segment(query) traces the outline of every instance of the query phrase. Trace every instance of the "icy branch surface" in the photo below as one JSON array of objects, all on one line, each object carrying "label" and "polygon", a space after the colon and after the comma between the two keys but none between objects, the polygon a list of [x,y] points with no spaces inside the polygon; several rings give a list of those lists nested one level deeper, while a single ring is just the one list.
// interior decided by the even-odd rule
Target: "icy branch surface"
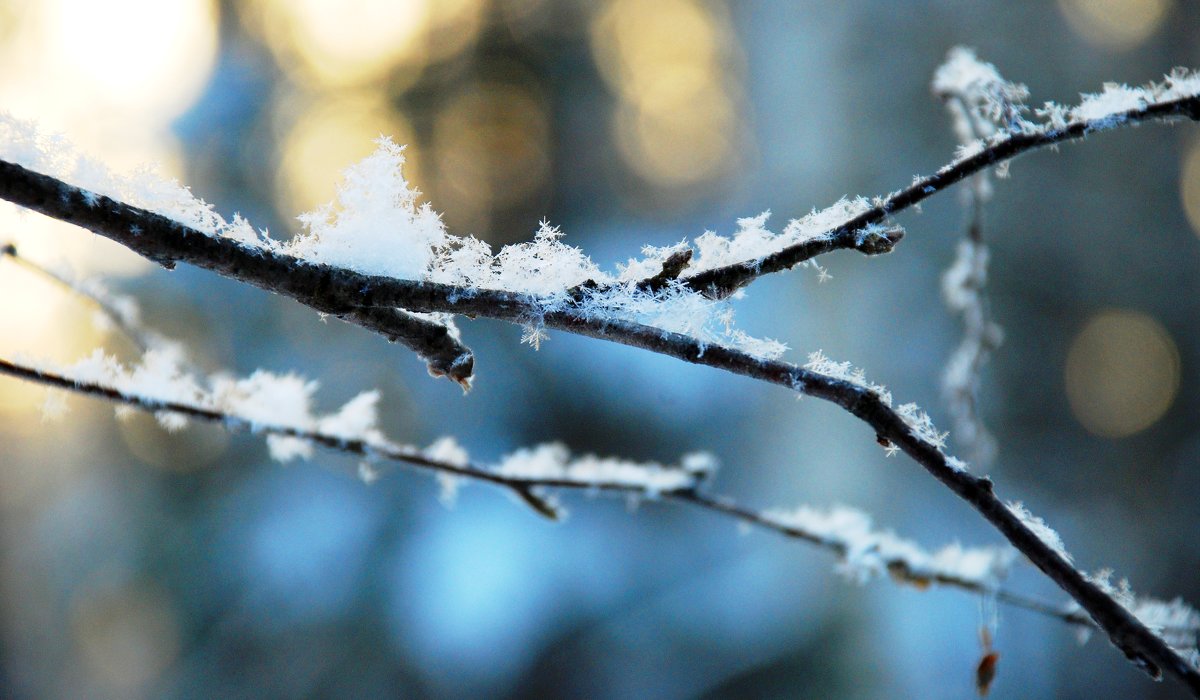
[{"label": "icy branch surface", "polygon": [[786,527],[799,531],[836,549],[843,554],[839,571],[851,580],[861,583],[888,572],[896,579],[922,585],[935,581],[954,581],[972,584],[983,590],[992,590],[1008,574],[1018,557],[1018,552],[1011,547],[965,548],[958,544],[950,544],[932,553],[910,540],[899,537],[889,530],[874,530],[870,516],[856,509],[840,506],[825,510],[803,506],[793,511],[768,511],[765,517]]},{"label": "icy branch surface", "polygon": [[[835,362],[818,350],[809,354],[805,369],[847,382],[872,393],[887,407],[892,407],[892,394],[884,386],[870,382],[861,368],[853,367],[850,362]],[[948,433],[937,430],[930,417],[916,403],[906,403],[894,408],[895,412],[904,422],[913,436],[941,450],[945,447]],[[965,470],[966,464],[950,456],[947,461],[957,470]],[[887,446],[889,455],[894,454],[894,446]]]},{"label": "icy branch surface", "polygon": [[156,212],[208,235],[230,238],[246,246],[274,249],[276,245],[265,231],[258,232],[240,215],[234,215],[232,221],[227,221],[208,203],[192,194],[189,188],[159,174],[153,166],[144,166],[128,175],[115,174],[99,161],[79,153],[71,142],[61,134],[44,134],[33,121],[20,119],[0,110],[0,158],[38,172],[60,178],[92,193]]},{"label": "icy branch surface", "polygon": [[664,493],[693,489],[703,480],[708,478],[717,467],[716,459],[709,453],[693,453],[683,456],[680,465],[670,467],[654,463],[636,463],[613,458],[602,458],[591,455],[572,457],[566,446],[559,443],[551,443],[516,451],[505,458],[495,467],[495,474],[514,480],[577,484],[583,486],[594,484],[627,485],[652,498]]},{"label": "icy branch surface", "polygon": [[[1089,580],[1114,599],[1171,647],[1181,654],[1193,667],[1200,669],[1200,612],[1179,598],[1169,602],[1145,596],[1136,595],[1127,579],[1112,583],[1113,570],[1103,569],[1090,575]],[[1081,609],[1073,602],[1067,606],[1067,613],[1075,613]],[[1081,643],[1089,638],[1090,628],[1084,628],[1081,632]]]}]

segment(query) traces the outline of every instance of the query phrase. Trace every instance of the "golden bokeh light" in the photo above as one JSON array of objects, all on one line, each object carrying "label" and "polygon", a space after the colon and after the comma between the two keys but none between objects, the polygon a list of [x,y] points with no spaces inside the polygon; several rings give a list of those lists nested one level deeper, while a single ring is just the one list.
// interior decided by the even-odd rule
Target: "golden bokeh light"
[{"label": "golden bokeh light", "polygon": [[[75,226],[0,202],[0,240],[13,242],[24,255],[30,259],[57,269],[63,268],[75,277],[87,277],[92,275],[129,277],[145,274],[155,267],[153,263],[120,245]],[[178,139],[164,132],[124,133],[118,136],[82,125],[70,133],[80,153],[101,163],[118,177],[149,166],[161,179],[183,180],[183,162],[182,147]]]},{"label": "golden bokeh light", "polygon": [[1176,346],[1164,327],[1153,318],[1137,312],[1116,310],[1102,313],[1092,318],[1073,340],[1067,358],[1065,376],[1067,395],[1074,415],[1088,431],[1104,437],[1117,438],[1134,434],[1151,426],[1163,416],[1174,401],[1180,381],[1180,361]]},{"label": "golden bokeh light", "polygon": [[1062,14],[1075,32],[1094,45],[1119,50],[1131,48],[1142,43],[1157,31],[1171,9],[1171,0],[1059,0],[1058,5]]},{"label": "golden bokeh light", "polygon": [[[88,353],[102,342],[104,335],[93,322],[94,307],[65,290],[59,285],[35,273],[20,267],[5,255],[0,258],[0,358],[26,357],[62,363],[71,362]],[[45,393],[44,388],[35,384],[5,377],[0,379],[0,416],[4,417],[8,431],[40,425]]]},{"label": "golden bokeh light", "polygon": [[414,73],[428,63],[454,55],[473,42],[483,25],[484,4],[478,0],[255,0],[244,5],[243,16],[247,24],[263,37],[281,67],[294,79],[316,86],[344,86],[363,85],[381,80],[400,65]]},{"label": "golden bokeh light", "polygon": [[695,109],[659,114],[628,107],[619,110],[615,124],[616,142],[619,150],[628,165],[645,180],[664,187],[684,187],[704,182],[728,170],[732,165],[734,145],[731,135],[736,127],[736,116],[728,99],[722,92],[714,90],[708,95],[709,101],[697,105]]},{"label": "golden bokeh light", "polygon": [[614,120],[614,136],[618,150],[629,167],[643,179],[663,188],[682,188],[708,181],[729,171],[734,164],[735,144],[733,137],[740,119],[733,98],[728,66],[733,50],[733,36],[727,11],[721,5],[683,0],[613,0],[598,12],[590,30],[593,55],[602,76],[619,99]]},{"label": "golden bokeh light", "polygon": [[1186,216],[1196,235],[1200,237],[1200,139],[1197,139],[1185,155],[1181,171],[1180,188],[1180,193]]},{"label": "golden bokeh light", "polygon": [[218,43],[216,3],[212,0],[113,0],[105,3],[88,0],[50,0],[30,5],[36,9],[22,14],[8,42],[4,86],[10,109],[40,114],[86,114],[93,120],[164,126],[188,108],[203,91],[215,63]]},{"label": "golden bokeh light", "polygon": [[592,46],[597,66],[610,87],[643,110],[659,112],[687,107],[693,95],[707,88],[721,76],[720,55],[724,38],[708,8],[687,0],[615,0],[599,14],[592,27]]},{"label": "golden bokeh light", "polygon": [[404,173],[407,180],[418,188],[421,182],[421,157],[411,125],[382,95],[366,92],[330,92],[315,100],[301,97],[285,98],[276,102],[275,111],[283,115],[299,114],[283,136],[276,184],[277,200],[280,211],[286,218],[310,211],[335,199],[339,173],[376,150],[375,141],[381,136],[389,137],[398,144],[406,144]]},{"label": "golden bokeh light", "polygon": [[148,686],[177,660],[182,646],[179,622],[172,602],[164,591],[156,585],[134,583],[115,586],[98,583],[83,588],[73,601],[71,615],[71,629],[82,664],[81,670],[85,672],[90,680],[115,697],[141,697],[146,691]]},{"label": "golden bokeh light", "polygon": [[467,233],[481,233],[488,228],[491,215],[495,210],[513,206],[534,195],[548,180],[550,169],[550,125],[545,101],[529,81],[494,81],[468,85],[451,98],[436,116],[433,139],[437,178],[436,208],[446,212],[447,221],[454,229]]}]

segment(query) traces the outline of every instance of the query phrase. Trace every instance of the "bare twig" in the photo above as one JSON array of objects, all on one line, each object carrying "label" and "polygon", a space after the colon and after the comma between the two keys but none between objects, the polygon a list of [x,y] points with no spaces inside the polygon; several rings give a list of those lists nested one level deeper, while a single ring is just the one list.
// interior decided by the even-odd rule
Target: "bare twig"
[{"label": "bare twig", "polygon": [[391,342],[400,342],[426,361],[430,374],[435,377],[446,376],[462,386],[464,391],[469,390],[473,376],[474,360],[472,352],[455,337],[447,324],[427,320],[398,308],[378,307],[357,307],[340,314],[339,318],[382,335]]},{"label": "bare twig", "polygon": [[142,329],[136,322],[136,307],[129,307],[133,310],[117,308],[122,305],[119,300],[97,293],[96,288],[92,289],[20,254],[15,244],[7,242],[0,246],[0,258],[7,258],[24,269],[51,281],[65,290],[86,300],[130,343],[138,350],[143,353],[160,340],[157,336]]}]

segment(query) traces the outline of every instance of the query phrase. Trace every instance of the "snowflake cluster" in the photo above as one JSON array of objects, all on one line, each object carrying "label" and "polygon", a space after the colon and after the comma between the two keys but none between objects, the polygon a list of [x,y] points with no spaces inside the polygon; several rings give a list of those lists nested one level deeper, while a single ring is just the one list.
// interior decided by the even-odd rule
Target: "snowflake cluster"
[{"label": "snowflake cluster", "polygon": [[[345,440],[361,440],[368,444],[382,445],[386,442],[377,427],[378,391],[362,392],[333,413],[319,414],[313,411],[313,399],[319,384],[294,374],[276,374],[262,370],[240,379],[222,373],[200,378],[187,371],[185,359],[174,349],[168,347],[149,349],[135,365],[127,366],[98,348],[89,356],[71,365],[57,366],[41,363],[42,368],[67,377],[80,384],[93,384],[112,389],[128,396],[137,397],[152,405],[178,404],[225,415],[248,424],[253,431],[264,427],[291,429],[300,432],[315,432]],[[271,433],[266,437],[272,457],[282,462],[311,457],[313,446],[309,440]],[[186,415],[161,409],[155,416],[166,430],[179,430],[187,425]],[[128,415],[127,407],[118,414]]]},{"label": "snowflake cluster", "polygon": [[[1123,578],[1113,584],[1113,570],[1103,569],[1089,575],[1087,579],[1116,601],[1184,657],[1193,667],[1200,669],[1200,612],[1178,597],[1170,602],[1135,594],[1128,580]],[[1081,609],[1073,600],[1066,608],[1066,612],[1075,613]],[[1080,635],[1080,641],[1085,642],[1090,636],[1091,628],[1084,628]]]},{"label": "snowflake cluster", "polygon": [[[813,372],[851,383],[875,394],[879,400],[889,407],[893,404],[892,394],[885,386],[873,383],[866,379],[865,372],[860,368],[853,367],[850,362],[835,362],[818,350],[809,354],[804,368]],[[949,434],[937,430],[930,417],[914,403],[906,403],[895,408],[896,413],[907,425],[912,435],[940,449],[944,449]],[[960,460],[948,458],[948,465],[957,470],[965,470],[966,465]],[[896,447],[892,445],[887,448],[889,456],[895,453]]]},{"label": "snowflake cluster", "polygon": [[1082,95],[1079,105],[1066,106],[1047,101],[1041,108],[1030,109],[1025,103],[1030,91],[1023,85],[1010,82],[1002,78],[994,65],[979,60],[972,49],[957,47],[950,52],[945,63],[936,72],[933,84],[934,92],[946,98],[956,98],[960,103],[952,112],[955,116],[955,127],[962,143],[957,152],[955,162],[960,162],[1017,134],[1035,135],[1056,133],[1073,126],[1082,125],[1089,132],[1115,127],[1134,114],[1153,106],[1200,94],[1200,72],[1179,68],[1166,75],[1162,82],[1136,87],[1113,83],[1103,84],[1101,92]]},{"label": "snowflake cluster", "polygon": [[897,536],[893,532],[874,530],[870,516],[856,509],[840,506],[827,510],[803,506],[791,511],[769,511],[765,516],[773,522],[843,552],[839,572],[860,583],[887,572],[906,580],[925,583],[948,579],[976,584],[986,589],[994,588],[1008,573],[1017,559],[1017,550],[1007,546],[998,547],[966,548],[955,542],[932,553],[911,541]]}]

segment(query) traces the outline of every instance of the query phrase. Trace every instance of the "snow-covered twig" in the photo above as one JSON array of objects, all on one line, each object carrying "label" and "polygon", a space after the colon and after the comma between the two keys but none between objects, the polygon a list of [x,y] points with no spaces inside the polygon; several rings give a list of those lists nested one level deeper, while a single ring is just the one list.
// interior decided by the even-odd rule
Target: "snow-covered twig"
[{"label": "snow-covered twig", "polygon": [[[893,409],[890,398],[874,385],[781,362],[765,353],[727,345],[703,337],[643,323],[615,311],[662,303],[697,291],[712,297],[726,296],[759,276],[788,268],[828,250],[853,247],[869,253],[890,251],[899,237],[881,225],[890,214],[903,210],[969,176],[1029,150],[1082,137],[1088,133],[1122,124],[1184,115],[1200,119],[1200,76],[1177,72],[1163,84],[1137,90],[1112,86],[1071,110],[1047,106],[1042,125],[1022,120],[984,142],[973,144],[942,170],[865,208],[851,201],[846,208],[858,213],[821,236],[801,224],[794,236],[801,241],[752,260],[708,268],[668,283],[655,297],[607,297],[604,292],[569,295],[566,288],[585,282],[582,278],[561,287],[562,275],[538,275],[539,266],[562,264],[562,260],[538,258],[539,252],[554,251],[552,230],[534,249],[515,251],[516,266],[505,266],[504,253],[484,268],[466,266],[468,274],[480,272],[500,287],[370,274],[357,265],[324,264],[321,257],[294,256],[279,248],[239,236],[223,236],[73,185],[7,161],[0,161],[0,197],[99,233],[169,267],[179,260],[292,297],[324,313],[345,314],[364,308],[397,308],[426,313],[469,314],[559,329],[647,349],[694,363],[730,371],[834,402],[869,425],[880,442],[898,447],[966,501],[1080,605],[1128,657],[1157,678],[1165,669],[1200,697],[1200,672],[1091,578],[1079,571],[1029,514],[1000,501],[989,478],[970,475],[962,463],[942,451],[942,436],[910,403]],[[760,250],[759,241],[778,242],[760,232],[765,216],[740,222],[750,250]],[[446,254],[478,258],[486,251],[466,240]],[[534,287],[503,285],[503,274],[512,268]],[[445,266],[452,280],[462,273]],[[736,247],[738,240],[718,245]]]},{"label": "snow-covered twig", "polygon": [[872,390],[776,360],[767,360],[736,349],[711,345],[686,335],[619,319],[589,317],[569,308],[547,312],[536,297],[527,294],[480,289],[370,275],[308,262],[284,254],[252,248],[229,239],[209,236],[163,216],[102,197],[13,164],[0,162],[0,197],[99,233],[151,258],[186,262],[292,297],[326,313],[343,313],[362,306],[401,307],[419,311],[476,315],[523,323],[537,316],[545,326],[618,342],[772,383],[836,403],[871,426],[877,436],[897,446],[978,511],[1016,547],[1086,610],[1117,647],[1157,677],[1163,668],[1200,694],[1200,674],[1170,647],[1041,540],[994,495],[991,480],[970,475],[933,444],[914,435],[908,422]]},{"label": "snow-covered twig", "polygon": [[[254,411],[265,399],[242,392],[223,392],[223,398],[183,400],[135,392],[131,387],[156,388],[170,395],[181,377],[151,378],[110,365],[105,373],[98,372],[94,357],[74,367],[51,369],[0,358],[0,373],[58,389],[103,399],[119,406],[154,413],[166,427],[180,427],[181,418],[215,422],[232,431],[245,430],[269,438],[274,457],[285,460],[305,456],[304,443],[364,459],[359,473],[366,481],[374,480],[385,462],[399,463],[435,474],[454,490],[462,480],[488,483],[512,492],[539,513],[558,520],[563,512],[546,490],[617,493],[649,499],[670,501],[716,513],[742,523],[816,545],[840,557],[839,571],[858,582],[886,573],[892,580],[921,588],[938,585],[996,597],[1001,602],[1091,628],[1086,616],[999,588],[1016,559],[1016,551],[1008,547],[965,548],[955,543],[931,552],[888,531],[874,530],[867,515],[844,506],[826,510],[803,507],[790,511],[757,511],[728,499],[703,492],[716,463],[708,454],[685,455],[675,467],[585,456],[573,458],[562,445],[553,444],[520,450],[490,466],[473,462],[453,440],[445,437],[424,450],[392,442],[373,428],[374,402],[355,399],[337,413],[310,422],[317,426],[265,421]],[[257,384],[267,392],[278,390],[268,381]]]},{"label": "snow-covered twig", "polygon": [[[1050,103],[1036,113],[1045,121],[1035,122],[1021,119],[960,151],[960,157],[931,175],[915,178],[911,185],[889,195],[875,199],[869,208],[829,230],[825,235],[807,240],[760,257],[731,264],[682,278],[692,289],[716,296],[728,295],[764,275],[788,269],[821,254],[840,249],[861,249],[863,232],[893,215],[916,205],[962,180],[993,166],[1001,165],[1026,152],[1080,139],[1094,132],[1156,120],[1166,120],[1183,117],[1200,121],[1200,73],[1177,71],[1166,77],[1165,82],[1141,88],[1107,85],[1102,93],[1087,96],[1078,106],[1069,109]],[[862,252],[888,252],[889,247],[884,250],[869,249]]]},{"label": "snow-covered twig", "polygon": [[[942,277],[943,297],[948,308],[963,318],[963,338],[948,360],[943,377],[943,394],[952,416],[955,436],[973,462],[982,467],[989,465],[995,457],[995,440],[981,419],[977,403],[981,370],[1003,339],[1003,330],[991,319],[986,292],[989,251],[983,236],[983,208],[992,191],[985,169],[971,176],[969,185],[961,191],[968,219],[964,234],[957,247],[955,260]],[[992,64],[980,62],[970,48],[958,47],[950,51],[946,62],[935,73],[933,90],[945,103],[961,146],[967,147],[979,140],[995,137],[995,133],[1020,119],[1020,103],[1028,94],[1026,87],[1005,81]]]}]

